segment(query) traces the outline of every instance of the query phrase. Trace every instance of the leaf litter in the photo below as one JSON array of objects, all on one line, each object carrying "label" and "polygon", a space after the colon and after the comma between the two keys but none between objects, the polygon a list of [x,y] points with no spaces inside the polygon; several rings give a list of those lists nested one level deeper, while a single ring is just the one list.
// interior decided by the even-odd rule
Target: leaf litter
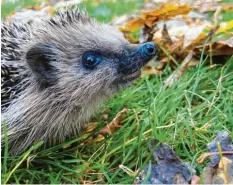
[{"label": "leaf litter", "polygon": [[[233,55],[233,48],[232,44],[233,34],[233,21],[220,22],[220,13],[232,9],[232,5],[221,3],[218,1],[201,1],[185,3],[179,3],[179,1],[171,1],[168,3],[159,3],[155,0],[144,6],[147,10],[141,11],[141,14],[133,18],[132,15],[130,20],[118,27],[130,41],[134,43],[141,43],[149,41],[152,41],[156,43],[160,51],[156,60],[157,66],[150,65],[153,61],[149,64],[155,71],[162,71],[160,72],[152,72],[146,66],[144,73],[148,72],[149,75],[159,75],[163,74],[163,70],[167,64],[173,69],[174,69],[186,59],[190,52],[193,52],[193,55],[189,62],[190,66],[199,65],[199,62],[202,51],[204,50],[204,54],[210,57],[227,56],[222,58],[221,63],[225,63],[230,56]],[[213,21],[210,21],[207,15],[202,12],[214,12]],[[129,37],[137,30],[141,30],[137,41],[134,37]],[[213,60],[211,59],[211,66]],[[158,2],[164,2],[163,0]]]},{"label": "leaf litter", "polygon": [[201,164],[208,157],[210,160],[205,166],[203,173],[200,177],[196,176],[191,166],[184,162],[178,157],[176,155],[173,149],[168,145],[164,143],[159,143],[159,140],[153,140],[150,149],[157,164],[150,164],[145,167],[136,179],[135,184],[233,184],[233,145],[232,140],[228,132],[224,131],[216,131],[216,138],[211,142],[207,144],[207,148],[208,152],[201,155],[197,161]]}]

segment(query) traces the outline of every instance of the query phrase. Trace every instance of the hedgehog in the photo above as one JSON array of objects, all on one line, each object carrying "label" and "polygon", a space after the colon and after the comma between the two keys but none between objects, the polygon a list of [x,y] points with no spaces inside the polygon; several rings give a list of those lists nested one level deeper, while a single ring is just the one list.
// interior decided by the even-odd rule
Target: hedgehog
[{"label": "hedgehog", "polygon": [[[1,39],[1,49],[2,92],[1,90],[2,102],[1,108],[2,116],[2,133],[4,124],[7,129],[9,153],[13,155],[20,154],[38,142],[43,141],[46,146],[64,142],[66,139],[70,139],[79,136],[80,131],[105,101],[117,92],[127,87],[140,76],[140,69],[156,55],[156,46],[153,42],[149,42],[138,44],[132,44],[127,41],[118,29],[108,24],[100,23],[89,17],[85,10],[81,11],[76,8],[63,10],[52,16],[46,16],[41,18],[39,22],[31,21],[25,23],[18,21],[13,21],[9,23],[2,22]],[[4,134],[2,134],[2,144],[4,146]]]}]

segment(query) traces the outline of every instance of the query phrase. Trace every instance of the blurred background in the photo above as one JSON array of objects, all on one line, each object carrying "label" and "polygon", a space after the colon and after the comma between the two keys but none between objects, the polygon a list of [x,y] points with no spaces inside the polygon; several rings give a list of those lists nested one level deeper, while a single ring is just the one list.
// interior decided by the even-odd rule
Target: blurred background
[{"label": "blurred background", "polygon": [[45,12],[52,14],[56,8],[60,8],[67,5],[72,4],[78,5],[81,8],[85,7],[91,16],[96,18],[99,21],[108,22],[114,18],[114,17],[122,15],[122,14],[135,12],[138,9],[142,9],[143,4],[143,0],[87,0],[2,0],[2,19],[6,19],[20,11],[22,13],[17,13],[17,16],[21,16],[25,17],[32,16],[36,16],[40,15]]}]

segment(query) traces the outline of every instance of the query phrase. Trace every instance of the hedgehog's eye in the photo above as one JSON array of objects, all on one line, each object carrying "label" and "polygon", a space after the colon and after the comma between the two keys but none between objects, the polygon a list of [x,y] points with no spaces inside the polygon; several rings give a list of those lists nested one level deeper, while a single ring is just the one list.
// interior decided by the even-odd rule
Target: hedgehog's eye
[{"label": "hedgehog's eye", "polygon": [[83,56],[82,59],[82,63],[84,66],[85,67],[89,69],[92,69],[104,60],[103,59],[101,56],[99,56],[92,54],[87,54]]}]

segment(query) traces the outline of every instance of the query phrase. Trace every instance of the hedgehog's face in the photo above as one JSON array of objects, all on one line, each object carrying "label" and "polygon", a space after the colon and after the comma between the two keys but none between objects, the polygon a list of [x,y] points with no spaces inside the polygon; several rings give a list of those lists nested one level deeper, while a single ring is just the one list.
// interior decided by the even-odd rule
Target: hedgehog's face
[{"label": "hedgehog's face", "polygon": [[39,81],[44,87],[56,86],[64,89],[65,85],[68,88],[72,86],[72,89],[82,88],[84,94],[92,93],[90,94],[106,93],[111,94],[129,85],[134,80],[140,76],[140,69],[150,60],[156,55],[156,47],[154,43],[150,42],[138,45],[128,43],[119,31],[109,26],[97,23],[93,23],[90,25],[82,25],[82,30],[78,28],[66,31],[73,35],[62,35],[47,39],[46,44],[41,44],[40,46],[33,47],[28,51],[26,56],[29,65]]},{"label": "hedgehog's face", "polygon": [[117,52],[111,51],[107,48],[103,51],[93,50],[88,50],[82,54],[79,67],[81,73],[88,76],[89,75],[93,77],[96,75],[96,78],[100,78],[101,80],[105,80],[103,84],[108,85],[113,88],[115,87],[118,89],[127,85],[140,76],[140,70],[149,60],[155,56],[156,52],[156,48],[154,43],[148,42],[149,43],[139,44],[140,45],[128,44],[128,43],[119,47]]}]

